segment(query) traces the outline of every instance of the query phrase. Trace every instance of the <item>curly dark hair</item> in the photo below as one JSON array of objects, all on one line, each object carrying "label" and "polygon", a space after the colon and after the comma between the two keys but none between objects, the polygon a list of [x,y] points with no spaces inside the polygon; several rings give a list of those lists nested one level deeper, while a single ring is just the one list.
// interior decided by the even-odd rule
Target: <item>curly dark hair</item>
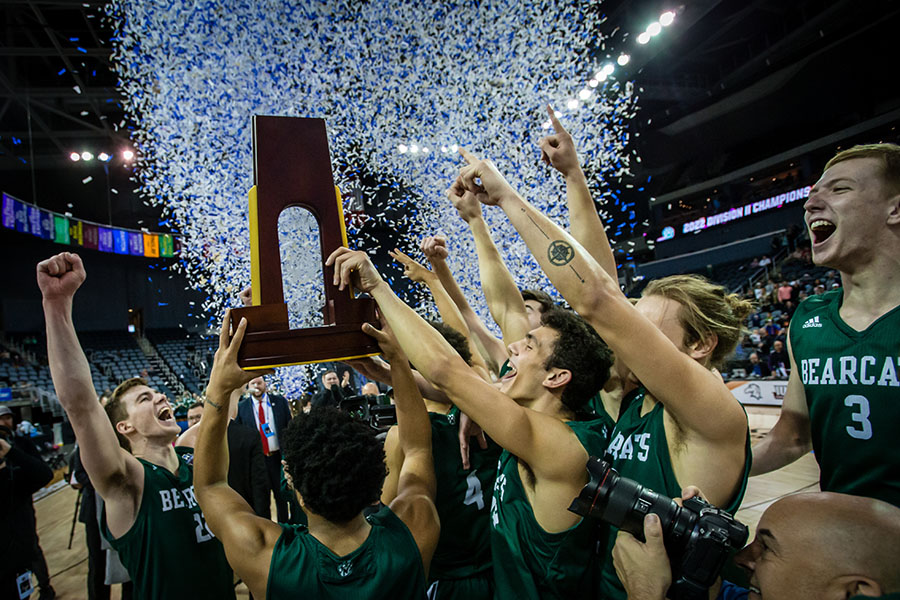
[{"label": "curly dark hair", "polygon": [[441,322],[428,320],[427,322],[443,336],[444,338],[463,359],[467,364],[471,366],[472,356],[471,351],[469,347],[467,338],[461,333],[445,323]]},{"label": "curly dark hair", "polygon": [[284,435],[281,445],[286,467],[293,483],[309,510],[335,523],[345,523],[355,517],[366,507],[378,501],[386,475],[385,456],[382,444],[375,436],[376,432],[365,423],[355,420],[347,413],[331,407],[319,407],[306,414],[301,413],[292,419]]},{"label": "curly dark hair", "polygon": [[610,370],[614,360],[613,354],[601,337],[585,320],[574,312],[558,308],[553,308],[543,313],[541,319],[542,325],[559,332],[551,354],[544,364],[544,369],[560,368],[569,370],[572,374],[572,379],[564,388],[561,399],[564,406],[576,412],[583,408],[587,401],[601,390],[609,378]]}]

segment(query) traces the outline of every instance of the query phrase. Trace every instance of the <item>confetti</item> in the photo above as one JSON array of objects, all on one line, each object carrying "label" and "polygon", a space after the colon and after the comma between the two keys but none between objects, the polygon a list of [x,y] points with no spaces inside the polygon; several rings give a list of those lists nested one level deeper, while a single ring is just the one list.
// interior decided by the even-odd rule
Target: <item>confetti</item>
[{"label": "confetti", "polygon": [[[162,206],[166,219],[183,240],[180,266],[193,286],[209,294],[200,309],[214,329],[226,307],[237,305],[237,293],[250,282],[246,192],[252,184],[251,115],[260,114],[325,118],[336,181],[343,193],[351,247],[367,250],[397,290],[400,270],[387,265],[384,228],[406,237],[405,250],[414,249],[424,235],[447,235],[451,251],[449,262],[464,292],[487,323],[492,324],[481,293],[473,239],[444,195],[463,162],[455,150],[460,146],[494,161],[515,187],[557,222],[568,225],[562,177],[541,163],[537,141],[545,134],[546,104],[550,101],[575,139],[605,220],[613,214],[628,221],[628,211],[618,209],[618,189],[634,158],[627,127],[637,110],[637,93],[632,83],[609,75],[602,82],[590,81],[609,59],[605,53],[622,34],[610,27],[606,37],[598,3],[516,2],[439,2],[411,1],[298,3],[291,0],[148,0],[141,2],[111,1],[105,11],[114,32],[112,60],[132,123],[140,194],[149,204]],[[279,224],[285,288],[292,326],[319,325],[323,295],[316,223],[304,210],[294,208],[282,214]],[[521,287],[551,288],[537,264],[499,209],[485,208],[485,215],[505,261]],[[282,387],[291,395],[308,389],[310,368],[279,369]],[[403,296],[425,315],[435,315],[419,289],[412,287]],[[615,235],[627,237],[638,224],[629,222]]]}]

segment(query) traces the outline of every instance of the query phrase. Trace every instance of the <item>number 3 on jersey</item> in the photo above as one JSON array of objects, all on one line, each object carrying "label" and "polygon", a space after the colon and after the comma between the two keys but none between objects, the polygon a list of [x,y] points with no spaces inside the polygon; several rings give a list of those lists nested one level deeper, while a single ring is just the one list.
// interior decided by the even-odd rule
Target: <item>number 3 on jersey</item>
[{"label": "number 3 on jersey", "polygon": [[465,505],[477,504],[478,510],[482,510],[485,506],[481,484],[481,483],[477,476],[477,470],[469,474],[466,479],[467,485],[466,496],[463,503]]},{"label": "number 3 on jersey", "polygon": [[844,403],[847,407],[855,407],[854,411],[851,415],[851,420],[858,425],[848,425],[846,428],[847,433],[853,438],[861,440],[867,440],[872,438],[872,426],[869,420],[870,412],[868,399],[864,396],[860,395],[850,395],[845,398]]},{"label": "number 3 on jersey", "polygon": [[214,536],[208,529],[204,519],[203,518],[200,513],[193,513],[193,516],[196,523],[195,532],[197,543],[205,542],[211,540]]}]

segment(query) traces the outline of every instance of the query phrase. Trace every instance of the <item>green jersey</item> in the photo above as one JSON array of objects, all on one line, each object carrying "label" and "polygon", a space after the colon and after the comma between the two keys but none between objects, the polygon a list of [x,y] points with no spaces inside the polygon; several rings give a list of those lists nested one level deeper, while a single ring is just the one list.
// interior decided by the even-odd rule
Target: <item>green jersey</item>
[{"label": "green jersey", "polygon": [[441,525],[440,538],[432,560],[429,574],[430,580],[458,579],[490,571],[491,567],[490,532],[490,492],[493,488],[498,460],[502,449],[493,440],[488,440],[488,448],[483,450],[475,443],[470,445],[470,470],[465,470],[462,466],[458,437],[459,429],[459,411],[454,407],[447,416],[431,412],[432,442],[437,489],[435,502]]},{"label": "green jersey", "polygon": [[[144,468],[144,488],[138,513],[131,528],[119,538],[113,538],[106,524],[105,508],[102,513],[101,524],[103,534],[120,556],[122,562],[134,583],[135,597],[141,600],[214,598],[235,599],[232,570],[227,562],[223,546],[207,528],[205,520],[195,497],[192,481],[192,467],[185,458],[192,458],[193,449],[177,448],[179,464],[175,475],[159,465],[138,458]],[[203,575],[199,577],[177,576],[186,569]]]},{"label": "green jersey", "polygon": [[[591,588],[592,545],[597,525],[589,519],[583,519],[571,528],[560,533],[548,533],[537,522],[520,478],[517,457],[504,450],[500,456],[491,509],[491,541],[496,591],[495,599],[520,599],[574,598],[581,597]],[[602,456],[607,442],[596,421],[567,423],[589,455]],[[560,506],[560,510],[566,510],[567,506]]]},{"label": "green jersey", "polygon": [[800,305],[792,318],[790,333],[792,353],[800,373],[809,414],[813,450],[820,467],[820,485],[822,490],[872,497],[900,506],[900,447],[896,439],[900,417],[900,307],[894,308],[863,331],[856,331],[844,322],[838,313],[843,299],[843,289],[808,298]]},{"label": "green jersey", "polygon": [[290,598],[342,599],[351,598],[382,599],[425,599],[425,580],[422,559],[414,539],[408,528],[389,508],[385,508],[367,517],[372,529],[363,544],[348,555],[338,556],[311,535],[306,526],[281,524],[282,532],[273,551],[268,578],[266,599],[271,600]]},{"label": "green jersey", "polygon": [[588,402],[586,406],[587,411],[594,416],[597,422],[597,426],[603,430],[603,435],[608,439],[615,425],[616,419],[608,413],[602,401],[601,392],[597,392]]},{"label": "green jersey", "polygon": [[[682,487],[676,478],[672,465],[664,425],[664,405],[658,402],[647,415],[641,416],[645,392],[644,388],[639,388],[616,424],[607,452],[612,457],[612,467],[622,476],[636,481],[645,487],[670,498],[681,498]],[[616,574],[611,557],[618,529],[607,525],[607,548],[603,565],[600,586],[600,598],[625,600],[626,594]],[[751,457],[748,427],[746,436],[745,461],[740,487],[732,499],[723,509],[733,514],[739,507],[745,493]]]}]

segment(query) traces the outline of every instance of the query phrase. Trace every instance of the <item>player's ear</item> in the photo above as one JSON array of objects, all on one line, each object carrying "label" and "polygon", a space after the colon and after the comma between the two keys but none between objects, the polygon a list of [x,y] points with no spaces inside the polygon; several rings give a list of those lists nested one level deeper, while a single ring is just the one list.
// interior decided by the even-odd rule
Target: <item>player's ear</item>
[{"label": "player's ear", "polygon": [[572,378],[571,370],[558,368],[552,368],[542,383],[546,387],[552,391],[560,388],[571,382]]}]

